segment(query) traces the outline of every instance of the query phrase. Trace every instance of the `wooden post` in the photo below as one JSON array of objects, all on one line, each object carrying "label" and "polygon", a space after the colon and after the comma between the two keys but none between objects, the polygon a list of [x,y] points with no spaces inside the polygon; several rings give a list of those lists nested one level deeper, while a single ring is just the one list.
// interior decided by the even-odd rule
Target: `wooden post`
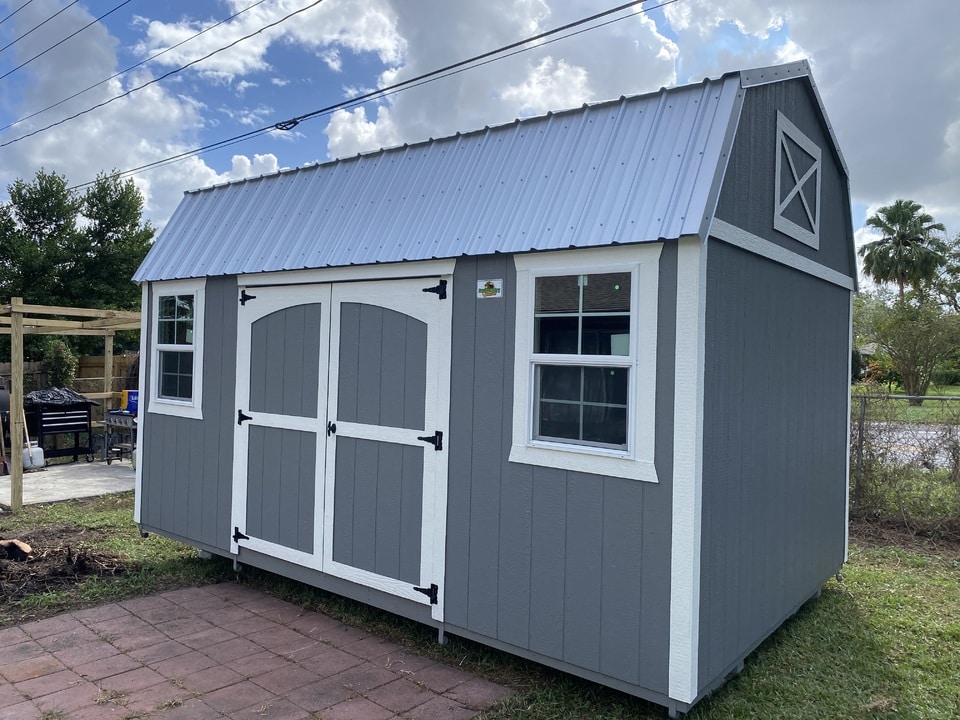
[{"label": "wooden post", "polygon": [[[104,337],[105,346],[104,353],[104,380],[103,391],[107,393],[113,392],[112,384],[113,374],[113,355],[114,333],[109,331]],[[112,409],[112,401],[109,397],[104,400],[104,408],[105,412]]]},{"label": "wooden post", "polygon": [[19,308],[24,303],[21,297],[11,298],[11,376],[10,413],[10,447],[11,461],[10,468],[11,488],[10,507],[13,512],[21,511],[23,500],[23,457],[22,452],[24,437],[23,414],[24,376],[23,359],[23,314]]}]

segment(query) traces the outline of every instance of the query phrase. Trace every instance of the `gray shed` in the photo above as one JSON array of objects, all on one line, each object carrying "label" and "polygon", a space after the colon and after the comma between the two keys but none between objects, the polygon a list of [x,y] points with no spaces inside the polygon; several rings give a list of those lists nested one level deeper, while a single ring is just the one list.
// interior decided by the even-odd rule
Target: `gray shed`
[{"label": "gray shed", "polygon": [[673,714],[686,710],[740,668],[745,657],[840,569],[845,558],[851,300],[856,276],[847,171],[806,62],[723,75],[724,77],[188,193],[135,276],[143,289],[142,379],[136,518],[142,529],[299,580],[662,704]]}]

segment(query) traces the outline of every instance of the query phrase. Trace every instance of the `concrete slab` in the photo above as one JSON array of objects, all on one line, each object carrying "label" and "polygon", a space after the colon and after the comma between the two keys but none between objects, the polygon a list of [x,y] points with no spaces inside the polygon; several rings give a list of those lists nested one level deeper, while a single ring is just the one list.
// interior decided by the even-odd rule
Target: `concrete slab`
[{"label": "concrete slab", "polygon": [[[126,459],[121,461],[114,460],[109,465],[103,461],[52,464],[43,469],[25,471],[23,483],[23,503],[27,505],[60,501],[77,498],[91,497],[134,490],[135,472],[130,460]],[[11,487],[10,475],[0,476],[0,506],[9,508]]]}]

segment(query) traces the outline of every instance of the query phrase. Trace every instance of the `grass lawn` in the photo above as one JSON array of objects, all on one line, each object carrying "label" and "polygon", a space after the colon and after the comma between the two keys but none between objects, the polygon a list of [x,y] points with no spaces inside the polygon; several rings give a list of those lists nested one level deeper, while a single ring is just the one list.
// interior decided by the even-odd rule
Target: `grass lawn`
[{"label": "grass lawn", "polygon": [[[820,598],[808,604],[748,658],[743,673],[693,709],[689,719],[764,718],[910,718],[930,720],[960,717],[960,547],[919,542],[903,534],[878,536],[856,526],[842,581],[829,580]],[[141,539],[132,521],[132,494],[99,499],[30,507],[15,516],[0,514],[0,538],[21,538],[33,544],[35,560],[24,564],[0,560],[0,627],[91,605],[175,587],[234,579],[381,634],[416,650],[515,687],[518,693],[482,717],[486,720],[566,718],[647,719],[666,717],[664,709],[455,637],[445,646],[436,646],[434,630],[265,572],[246,569],[237,577],[226,559],[200,560],[192,549],[156,536]]]}]

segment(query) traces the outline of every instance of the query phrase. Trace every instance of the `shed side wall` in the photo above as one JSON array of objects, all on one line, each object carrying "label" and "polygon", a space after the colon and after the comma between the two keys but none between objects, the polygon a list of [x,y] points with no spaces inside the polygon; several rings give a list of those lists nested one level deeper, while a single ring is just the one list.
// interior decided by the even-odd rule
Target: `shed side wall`
[{"label": "shed side wall", "polygon": [[[149,413],[149,391],[141,394],[141,412],[138,419],[140,451],[144,479],[141,501],[141,522],[145,527],[159,530],[229,553],[234,434],[236,366],[235,351],[237,340],[237,285],[234,277],[208,278],[205,286],[202,420]],[[154,319],[147,316],[143,330],[152,336]],[[148,354],[145,378],[149,378],[152,354]],[[151,303],[156,286],[149,289]]]},{"label": "shed side wall", "polygon": [[813,594],[843,564],[845,540],[847,394],[849,390],[849,291],[720,242],[711,241],[708,257],[704,411],[700,654],[700,688],[707,687],[752,649]]},{"label": "shed side wall", "polygon": [[[857,274],[852,248],[852,230],[849,213],[850,201],[846,176],[836,154],[811,90],[804,78],[754,87],[746,90],[735,142],[732,150],[718,204],[716,217],[814,262],[854,279]],[[775,229],[774,222],[778,110],[822,150],[820,229],[819,251]]]},{"label": "shed side wall", "polygon": [[[656,458],[659,485],[507,462],[511,443],[515,306],[515,271],[511,257],[458,258],[454,289],[454,304],[445,619],[452,633],[461,627],[474,636],[492,638],[522,655],[551,658],[667,695],[670,589],[670,542],[676,270],[676,246],[666,245],[661,256],[658,340]],[[477,280],[503,278],[504,299],[477,300]]]}]

